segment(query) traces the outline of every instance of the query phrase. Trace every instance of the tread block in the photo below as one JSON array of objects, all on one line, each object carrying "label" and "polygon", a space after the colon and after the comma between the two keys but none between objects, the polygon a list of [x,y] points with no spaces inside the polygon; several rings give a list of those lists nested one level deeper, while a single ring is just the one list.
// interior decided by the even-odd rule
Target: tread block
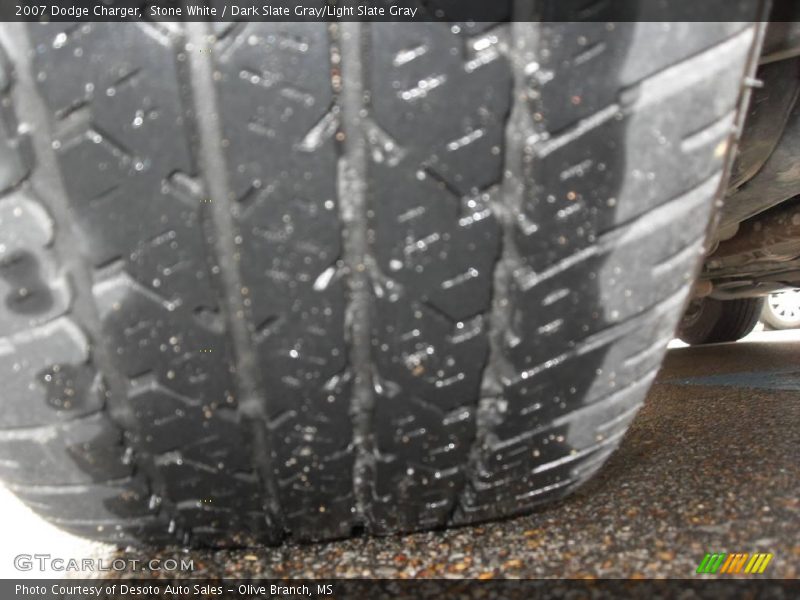
[{"label": "tread block", "polygon": [[60,318],[29,332],[7,339],[0,350],[0,379],[12,390],[25,390],[25,402],[16,404],[13,410],[4,411],[0,417],[0,428],[20,428],[44,426],[85,416],[103,409],[105,405],[105,388],[101,376],[89,363],[90,355],[88,341],[82,331],[66,318]]},{"label": "tread block", "polygon": [[214,56],[227,176],[234,202],[233,212],[247,311],[268,413],[271,461],[278,490],[277,500],[285,514],[284,528],[294,539],[309,540],[349,535],[354,523],[352,424],[348,413],[352,387],[345,341],[345,284],[343,280],[342,235],[337,195],[337,149],[335,140],[339,119],[331,81],[330,39],[326,25],[315,23],[253,23],[221,33]]},{"label": "tread block", "polygon": [[97,484],[59,487],[55,486],[13,487],[12,491],[40,514],[61,520],[89,520],[100,521],[143,517],[152,513],[157,506],[157,502],[141,479],[134,478],[106,484],[102,483]]},{"label": "tread block", "polygon": [[52,253],[53,225],[49,216],[39,203],[30,189],[26,187],[14,191],[0,199],[0,231],[3,242],[0,246],[0,298],[3,303],[3,309],[0,313],[0,335],[11,335],[45,323],[66,312],[69,307],[69,293],[67,283],[58,270]]},{"label": "tread block", "polygon": [[[232,512],[248,513],[263,510],[265,502],[249,442],[249,427],[236,414],[235,367],[218,287],[214,254],[208,247],[206,226],[207,194],[194,157],[195,134],[192,126],[186,48],[180,29],[142,23],[131,25],[94,23],[73,27],[32,25],[28,30],[37,49],[34,58],[38,89],[50,114],[54,150],[67,194],[67,202],[82,235],[83,249],[95,270],[93,290],[112,364],[129,382],[125,392],[137,418],[135,431],[129,432],[135,459],[151,466],[164,489],[154,489],[155,494],[163,494],[172,511],[165,519],[176,537],[191,531],[198,523],[185,521],[171,503],[203,494],[214,498]],[[254,522],[231,522],[230,538],[258,540],[271,539],[265,517]],[[178,441],[185,443],[178,458],[152,454]],[[226,439],[243,442],[227,452],[221,450],[219,439]],[[173,421],[182,409],[185,413],[177,436]],[[228,463],[236,472],[221,472],[219,465]]]},{"label": "tread block", "polygon": [[[486,430],[479,433],[468,471],[472,474],[453,515],[453,522],[474,521],[516,512],[562,495],[595,470],[582,467],[611,451],[592,435],[606,421],[623,428],[635,413],[675,326],[697,263],[725,161],[746,60],[755,30],[736,24],[671,24],[659,30],[657,23],[581,24],[555,23],[541,26],[537,61],[522,66],[527,93],[522,178],[525,190],[508,238],[509,300],[504,312],[509,326],[500,338],[498,363],[489,367],[501,384],[501,394],[487,403]],[[679,37],[684,44],[664,46]]]},{"label": "tread block", "polygon": [[123,439],[122,431],[110,422],[104,414],[96,414],[86,418],[38,428],[0,431],[0,475],[6,481],[13,483],[39,485],[68,485],[92,483],[131,476],[133,470]]},{"label": "tread block", "polygon": [[383,533],[444,525],[466,478],[464,471],[475,430],[475,418],[483,370],[489,355],[486,317],[490,307],[494,270],[500,251],[500,229],[490,205],[499,194],[504,146],[504,125],[510,109],[511,73],[507,58],[497,48],[505,26],[468,33],[446,23],[405,24],[376,23],[369,26],[369,57],[365,58],[369,96],[364,136],[368,142],[367,195],[370,235],[368,253],[376,262],[370,273],[373,287],[372,348],[375,387],[373,484],[370,529]]}]

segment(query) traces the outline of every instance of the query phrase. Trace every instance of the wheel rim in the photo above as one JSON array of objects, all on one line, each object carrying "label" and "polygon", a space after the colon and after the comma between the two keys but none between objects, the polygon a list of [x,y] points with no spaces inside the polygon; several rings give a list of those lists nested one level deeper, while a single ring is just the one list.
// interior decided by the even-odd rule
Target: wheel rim
[{"label": "wheel rim", "polygon": [[680,325],[683,328],[689,328],[698,322],[702,316],[705,303],[705,298],[696,298],[691,300],[682,317]]},{"label": "wheel rim", "polygon": [[792,322],[800,320],[800,290],[789,290],[791,291],[779,292],[770,294],[768,301],[768,305],[772,313],[777,319],[787,322]]}]

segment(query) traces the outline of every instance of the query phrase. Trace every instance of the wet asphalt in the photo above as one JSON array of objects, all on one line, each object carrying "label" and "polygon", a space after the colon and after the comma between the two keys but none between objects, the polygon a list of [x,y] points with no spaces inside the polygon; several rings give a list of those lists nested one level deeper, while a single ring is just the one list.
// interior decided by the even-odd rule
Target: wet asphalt
[{"label": "wet asphalt", "polygon": [[[393,578],[434,577],[556,577],[692,577],[705,552],[770,552],[775,555],[765,575],[777,578],[796,578],[800,573],[800,332],[766,332],[739,343],[698,348],[672,348],[644,406],[618,450],[594,479],[568,499],[523,517],[451,530],[384,538],[360,538],[332,543],[225,551],[117,551],[106,556],[148,559],[175,556],[194,559],[193,577],[370,577]],[[48,547],[45,539],[37,540],[41,552]]]}]

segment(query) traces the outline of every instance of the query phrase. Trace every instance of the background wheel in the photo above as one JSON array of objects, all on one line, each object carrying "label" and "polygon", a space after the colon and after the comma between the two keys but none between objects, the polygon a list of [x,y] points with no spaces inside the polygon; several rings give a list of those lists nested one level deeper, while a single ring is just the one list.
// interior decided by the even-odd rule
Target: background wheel
[{"label": "background wheel", "polygon": [[800,327],[800,290],[794,289],[770,294],[765,300],[761,316],[761,320],[772,329],[792,329]]},{"label": "background wheel", "polygon": [[[8,24],[3,31],[0,230],[0,291],[8,309],[0,314],[3,394],[0,421],[0,474],[10,488],[42,515],[71,532],[118,543],[235,545],[342,537],[361,530],[382,534],[467,523],[515,514],[567,494],[597,470],[618,444],[657,371],[696,272],[715,198],[721,189],[746,75],[755,61],[753,14],[731,15],[728,1],[691,3],[695,23],[605,22],[520,23],[228,23],[209,31],[206,24]],[[510,3],[499,2],[498,19],[510,17]],[[724,11],[730,23],[703,23]]]},{"label": "background wheel", "polygon": [[759,319],[764,303],[764,298],[746,298],[722,301],[709,297],[692,300],[679,326],[678,337],[685,342],[692,345],[718,343],[735,341],[744,337],[752,331]]}]

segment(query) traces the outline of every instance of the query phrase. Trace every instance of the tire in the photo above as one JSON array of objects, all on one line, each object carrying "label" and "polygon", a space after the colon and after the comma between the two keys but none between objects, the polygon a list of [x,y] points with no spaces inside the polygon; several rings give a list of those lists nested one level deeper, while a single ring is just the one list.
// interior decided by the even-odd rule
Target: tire
[{"label": "tire", "polygon": [[761,314],[761,320],[772,329],[779,330],[800,328],[800,290],[786,290],[788,291],[773,293],[766,297]]},{"label": "tire", "polygon": [[736,341],[748,335],[753,329],[759,320],[764,304],[764,298],[744,298],[723,301],[707,297],[693,301],[690,305],[679,326],[678,337],[687,344],[694,345],[730,342]]},{"label": "tire", "polygon": [[[744,80],[752,68],[758,29],[747,23],[583,23],[548,24],[239,23],[218,25],[210,39],[205,24],[8,24],[3,30],[3,109],[0,290],[7,303],[0,324],[5,409],[0,414],[0,477],[33,509],[68,532],[115,543],[231,546],[413,531],[513,515],[566,495],[598,469],[620,441],[654,378],[697,269],[714,201],[722,187]],[[701,3],[711,17],[722,9]]]}]

